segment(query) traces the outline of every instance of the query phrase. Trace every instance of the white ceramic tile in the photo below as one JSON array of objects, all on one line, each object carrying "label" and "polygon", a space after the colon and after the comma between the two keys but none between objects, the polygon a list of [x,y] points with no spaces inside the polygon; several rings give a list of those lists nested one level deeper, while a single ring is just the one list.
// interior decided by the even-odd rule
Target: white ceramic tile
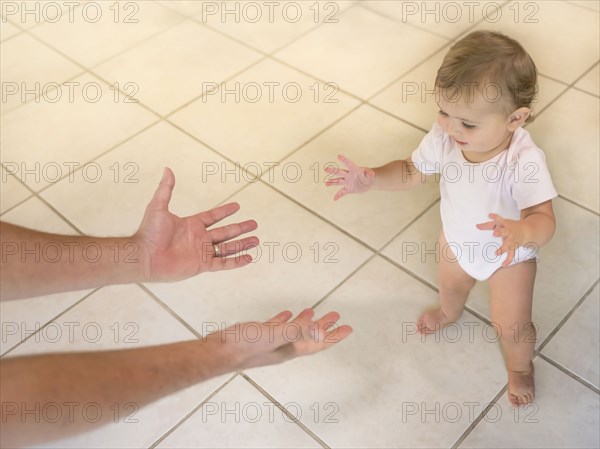
[{"label": "white ceramic tile", "polygon": [[436,99],[433,93],[436,74],[449,48],[445,48],[404,76],[372,99],[370,103],[418,126],[425,130],[429,130],[437,118],[438,107],[435,101]]},{"label": "white ceramic tile", "polygon": [[600,95],[600,64],[598,64],[591,70],[575,84],[575,87],[591,93],[596,95]]},{"label": "white ceramic tile", "polygon": [[204,6],[194,18],[198,21],[237,39],[265,53],[270,53],[280,48],[307,31],[320,25],[327,27],[336,26],[341,19],[341,13],[355,2],[349,1],[313,2],[290,2],[269,4],[263,2],[239,1],[230,4],[205,2]]},{"label": "white ceramic tile", "polygon": [[205,92],[205,83],[219,83],[259,59],[259,54],[192,21],[185,22],[109,60],[95,69],[98,74],[111,82],[133,82],[137,87],[136,97],[144,104],[163,115],[170,113]]},{"label": "white ceramic tile", "polygon": [[548,0],[541,2],[513,2],[504,6],[496,19],[491,16],[487,20],[478,24],[473,30],[485,29],[499,31],[520,42],[535,62],[539,72],[569,84],[597,61],[600,48],[600,28],[599,15],[574,5],[555,0]]},{"label": "white ceramic tile", "polygon": [[574,89],[570,89],[545,110],[536,120],[527,127],[537,145],[544,150],[549,168],[552,175],[554,184],[559,194],[596,212],[600,211],[599,207],[600,199],[599,194],[600,190],[599,179],[597,175],[597,168],[600,163],[599,159],[600,137],[599,129],[600,117],[600,102],[598,98]]},{"label": "white ceramic tile", "polygon": [[2,63],[0,67],[0,74],[3,84],[2,112],[3,114],[28,101],[34,101],[48,91],[53,90],[65,81],[82,72],[83,69],[26,34],[22,34],[2,44]]},{"label": "white ceramic tile", "polygon": [[4,19],[0,17],[0,41],[3,41],[7,39],[20,33],[21,31],[19,28],[9,21]]},{"label": "white ceramic tile", "polygon": [[[11,355],[31,355],[52,352],[92,351],[122,349],[128,349],[195,339],[194,335],[169,314],[136,285],[103,287],[18,347]],[[122,414],[116,422],[90,432],[42,445],[44,447],[137,447],[148,447],[180,420],[221,384],[226,380],[228,376],[221,376],[207,382],[189,387],[136,410],[120,405]],[[104,412],[115,413],[113,409]]]},{"label": "white ceramic tile", "polygon": [[[533,307],[533,321],[538,328],[537,344],[539,345],[589,288],[597,278],[599,267],[598,260],[594,256],[598,250],[598,222],[596,216],[561,199],[555,199],[553,203],[557,224],[557,229],[554,237],[549,243],[540,249],[540,260],[535,285]],[[438,286],[438,270],[435,249],[441,226],[438,204],[428,211],[384,249],[384,254],[433,285]],[[471,292],[466,304],[489,319],[489,290],[487,282],[478,282]]]},{"label": "white ceramic tile", "polygon": [[546,355],[597,387],[600,385],[599,360],[600,350],[599,346],[600,336],[598,325],[600,321],[600,293],[597,285],[590,294],[552,339],[542,352]]},{"label": "white ceramic tile", "polygon": [[321,448],[318,443],[271,402],[239,375],[208,401],[179,427],[156,447],[161,448],[287,448]]},{"label": "white ceramic tile", "polygon": [[56,23],[62,20],[69,21],[69,8],[74,14],[80,4],[81,5],[89,0],[80,1],[78,4],[72,3],[70,6],[68,2],[59,2],[51,0],[41,0],[33,2],[23,2],[8,0],[4,0],[0,2],[0,10],[4,18],[26,31],[43,23]]},{"label": "white ceramic tile", "polygon": [[[31,333],[42,326],[90,292],[91,290],[81,290],[18,300],[4,301],[0,302],[0,315],[2,322],[2,336],[0,354],[4,353],[24,339]],[[45,232],[60,234],[77,235],[76,231],[41,201],[36,198],[31,198],[2,216],[2,221]],[[17,254],[13,256],[7,256],[7,261],[19,261],[25,254]],[[29,255],[28,257],[35,257],[35,255]],[[31,244],[27,247],[32,248]]]},{"label": "white ceramic tile", "polygon": [[515,409],[509,403],[505,395],[494,405],[483,419],[459,446],[461,448],[572,448],[596,448],[600,445],[599,430],[599,395],[592,391],[538,357],[535,361],[536,397],[534,403],[527,406]]},{"label": "white ceramic tile", "polygon": [[[431,124],[437,119],[437,112],[439,108],[436,103],[435,88],[435,80],[437,72],[449,48],[446,48],[406,75],[386,89],[369,102],[397,116],[424,129],[430,130]],[[540,75],[538,79],[539,93],[532,106],[535,111],[540,111],[552,100],[565,90],[567,86]]]},{"label": "white ceramic tile", "polygon": [[19,170],[15,175],[32,188],[38,190],[69,174],[69,167],[77,167],[90,160],[157,120],[156,116],[136,103],[125,103],[122,96],[115,102],[114,92],[109,86],[98,79],[86,74],[71,81],[72,83],[55,92],[57,97],[44,97],[38,102],[30,102],[1,117],[2,132],[0,136],[0,144],[2,148],[2,162],[18,164]]},{"label": "white ceramic tile", "polygon": [[2,165],[1,172],[2,179],[0,186],[0,214],[3,214],[7,210],[32,195],[30,191],[8,171]]},{"label": "white ceramic tile", "polygon": [[15,208],[2,215],[2,221],[8,222],[17,225],[45,232],[68,235],[77,235],[76,230],[72,227],[62,218],[36,197],[32,197]]},{"label": "white ceramic tile", "polygon": [[416,221],[387,245],[381,252],[385,256],[390,258],[416,275],[421,278],[438,287],[438,270],[439,257],[436,244],[438,240],[442,226],[440,215],[440,204],[437,202],[431,207]]},{"label": "white ceramic tile", "polygon": [[194,0],[162,0],[158,2],[164,6],[165,6],[173,9],[186,16],[191,16],[196,14],[205,9],[211,10],[211,2],[202,1]]},{"label": "white ceramic tile", "polygon": [[[265,60],[228,82],[212,95],[207,95],[174,114],[170,119],[216,150],[255,173],[260,169],[268,169],[268,163],[279,161],[288,154],[357,105],[358,101],[315,80],[272,60]],[[235,90],[240,94],[236,99]]]},{"label": "white ceramic tile", "polygon": [[458,2],[407,2],[396,0],[370,0],[362,4],[367,8],[403,23],[407,23],[431,32],[436,33],[451,39],[479,21],[485,20],[496,11],[503,2],[482,1],[474,3]]},{"label": "white ceramic tile", "polygon": [[[343,89],[362,98],[367,98],[390,83],[424,59],[446,44],[447,40],[417,29],[407,24],[400,24],[363,8],[354,7],[340,15],[339,23],[328,27],[322,26],[299,39],[275,54],[275,56],[313,75],[326,82],[336,83]],[[398,42],[410,42],[410,45],[399,47]]]},{"label": "white ceramic tile", "polygon": [[337,159],[338,154],[343,154],[361,166],[376,167],[396,159],[406,159],[424,136],[422,132],[368,106],[362,106],[288,158],[262,178],[267,181],[272,180],[275,187],[296,199],[309,208],[375,248],[379,248],[437,198],[439,189],[430,183],[408,192],[369,192],[359,195],[348,195],[334,203],[333,197],[338,188],[325,186],[324,181],[329,175],[323,171],[327,163],[342,165]]},{"label": "white ceramic tile", "polygon": [[592,10],[600,12],[600,1],[596,0],[565,0],[567,1],[574,4],[575,5],[583,7]]},{"label": "white ceramic tile", "polygon": [[[415,321],[422,311],[436,302],[436,293],[379,257],[373,259],[318,307],[317,316],[335,309],[341,316],[340,322],[351,325],[354,331],[346,340],[316,356],[294,360],[279,366],[248,370],[247,374],[281,403],[298,403],[303,411],[302,422],[331,447],[450,447],[473,421],[476,414],[470,418],[467,403],[472,401],[474,411],[478,414],[507,381],[498,345],[484,340],[483,331],[485,325],[474,317],[465,315],[457,325],[442,334],[425,338],[417,334]],[[461,415],[453,422],[443,418],[457,412]]]},{"label": "white ceramic tile", "polygon": [[[53,352],[94,351],[117,349],[131,349],[137,347],[155,345],[179,341],[197,339],[194,335],[159,305],[136,284],[102,287],[50,325],[18,347],[11,355],[37,354]],[[77,323],[73,326],[64,323]],[[73,329],[68,332],[69,325]]]},{"label": "white ceramic tile", "polygon": [[[204,274],[176,284],[146,284],[152,291],[198,331],[205,335],[209,326],[248,320],[265,320],[286,308],[297,312],[316,303],[371,255],[370,251],[265,185],[256,182],[229,199],[241,204],[241,210],[236,216],[236,221],[255,219],[259,228],[252,234],[259,237],[261,244],[259,248],[247,251],[254,256],[254,262],[239,270]],[[229,218],[225,223],[233,221]]]},{"label": "white ceramic tile", "polygon": [[173,169],[176,181],[170,205],[170,211],[179,216],[188,216],[213,207],[247,183],[240,176],[240,181],[221,178],[222,170],[236,171],[234,166],[168,123],[160,122],[73,174],[72,179],[66,178],[43,192],[42,196],[87,234],[96,235],[130,235],[137,231],[147,206],[160,182],[164,166]]},{"label": "white ceramic tile", "polygon": [[152,36],[176,24],[184,19],[180,14],[155,2],[143,1],[141,2],[121,2],[117,4],[108,2],[93,2],[74,9],[72,21],[67,14],[55,23],[46,23],[34,29],[32,33],[86,67],[91,67],[120,52],[139,43]]}]

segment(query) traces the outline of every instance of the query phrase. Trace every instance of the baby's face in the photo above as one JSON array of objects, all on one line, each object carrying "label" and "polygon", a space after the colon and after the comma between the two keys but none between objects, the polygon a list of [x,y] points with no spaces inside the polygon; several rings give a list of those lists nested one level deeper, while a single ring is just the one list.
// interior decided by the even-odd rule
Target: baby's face
[{"label": "baby's face", "polygon": [[500,102],[494,103],[485,100],[480,94],[476,93],[473,98],[468,101],[459,100],[453,101],[442,94],[438,95],[438,105],[440,109],[438,116],[438,123],[456,142],[467,159],[473,162],[480,162],[491,158],[508,147],[514,128],[511,124],[510,119],[502,109]]}]

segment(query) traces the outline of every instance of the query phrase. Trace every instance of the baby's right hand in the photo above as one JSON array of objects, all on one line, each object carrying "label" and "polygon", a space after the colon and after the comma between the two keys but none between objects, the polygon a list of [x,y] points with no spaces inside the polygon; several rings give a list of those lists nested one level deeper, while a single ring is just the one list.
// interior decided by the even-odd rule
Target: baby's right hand
[{"label": "baby's right hand", "polygon": [[348,169],[335,168],[330,166],[325,167],[325,171],[331,175],[339,177],[324,181],[326,186],[340,185],[343,186],[334,196],[334,200],[336,201],[343,196],[349,193],[359,193],[367,191],[372,187],[375,177],[375,173],[372,169],[365,167],[359,167],[351,161],[342,155],[338,155],[338,158]]}]

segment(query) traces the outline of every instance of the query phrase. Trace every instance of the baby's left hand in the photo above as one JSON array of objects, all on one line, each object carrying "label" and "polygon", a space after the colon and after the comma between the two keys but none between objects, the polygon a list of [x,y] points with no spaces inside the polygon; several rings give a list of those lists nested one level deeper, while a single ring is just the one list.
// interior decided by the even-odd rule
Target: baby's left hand
[{"label": "baby's left hand", "polygon": [[491,221],[475,225],[480,230],[494,230],[493,235],[496,237],[501,237],[503,240],[503,245],[495,252],[499,256],[504,253],[507,253],[507,259],[503,262],[502,267],[508,266],[512,261],[514,257],[516,249],[523,244],[524,240],[523,228],[521,221],[511,220],[503,218],[501,216],[492,213],[488,216],[493,220]]}]

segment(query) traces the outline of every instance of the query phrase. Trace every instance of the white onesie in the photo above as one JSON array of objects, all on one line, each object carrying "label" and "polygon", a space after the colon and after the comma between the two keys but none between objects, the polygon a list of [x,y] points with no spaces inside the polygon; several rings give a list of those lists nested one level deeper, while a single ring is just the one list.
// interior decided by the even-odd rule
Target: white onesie
[{"label": "white onesie", "polygon": [[[541,203],[557,196],[546,163],[543,151],[537,147],[526,130],[519,127],[514,133],[509,148],[487,161],[480,163],[467,162],[455,141],[435,122],[432,128],[412,155],[412,161],[420,172],[426,174],[439,174],[441,201],[440,210],[444,233],[450,249],[465,272],[477,280],[486,280],[500,267],[507,257],[507,253],[497,256],[495,251],[502,246],[502,238],[493,236],[493,230],[478,230],[475,225],[491,221],[488,215],[494,213],[508,219],[519,220],[521,210]],[[537,258],[537,247],[525,244],[516,250],[511,265],[532,258]],[[448,248],[441,248],[442,256]]]}]

